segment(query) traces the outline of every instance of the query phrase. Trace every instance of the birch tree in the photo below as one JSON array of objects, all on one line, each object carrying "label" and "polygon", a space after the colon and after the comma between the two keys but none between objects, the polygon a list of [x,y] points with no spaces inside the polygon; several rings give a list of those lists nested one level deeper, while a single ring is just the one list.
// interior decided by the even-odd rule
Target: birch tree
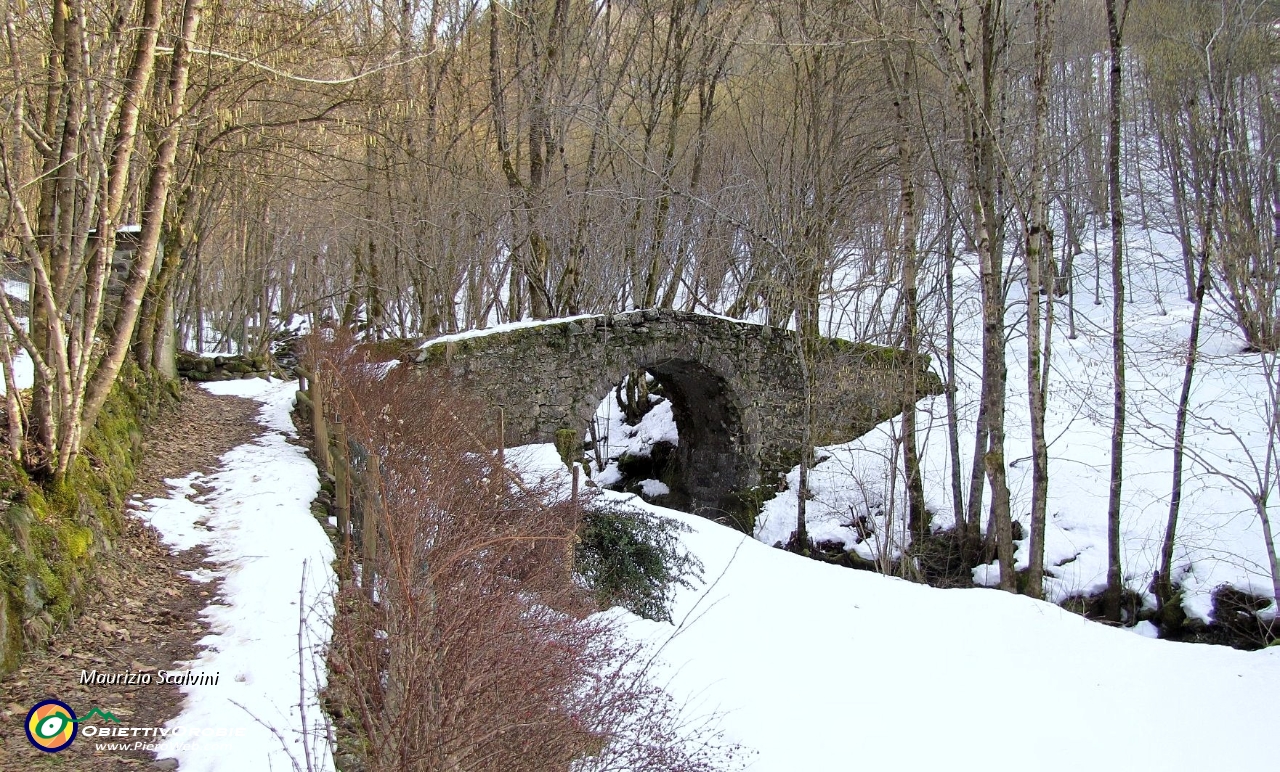
[{"label": "birch tree", "polygon": [[[187,0],[178,8],[149,0],[131,13],[120,14],[82,0],[36,9],[5,5],[7,77],[12,79],[3,98],[8,125],[4,128],[2,154],[7,246],[29,272],[32,300],[29,334],[6,297],[0,292],[0,308],[12,334],[34,362],[36,378],[31,419],[38,452],[25,454],[28,464],[61,479],[79,452],[83,431],[95,421],[125,360],[159,245],[175,156],[183,128],[191,54],[201,19],[204,0]],[[127,191],[138,190],[141,222],[140,241],[110,329],[104,326],[104,293]],[[154,149],[139,161],[135,158],[140,121],[146,116],[155,137]],[[176,10],[176,30],[171,47],[157,45],[163,23]],[[160,84],[151,87],[159,53],[164,55]],[[35,29],[47,19],[47,34]]]}]

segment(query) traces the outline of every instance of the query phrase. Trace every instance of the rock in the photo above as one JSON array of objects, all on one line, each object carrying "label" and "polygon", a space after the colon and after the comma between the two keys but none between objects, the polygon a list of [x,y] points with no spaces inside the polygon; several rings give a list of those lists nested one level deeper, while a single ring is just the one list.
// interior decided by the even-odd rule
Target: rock
[{"label": "rock", "polygon": [[151,768],[157,770],[179,770],[179,764],[177,759],[169,758],[167,759],[161,759],[157,760],[151,764]]},{"label": "rock", "polygon": [[177,370],[180,377],[196,382],[219,381],[248,378],[264,377],[272,370],[270,360],[262,355],[256,354],[248,356],[234,355],[220,355],[210,358],[183,351],[177,354]]}]

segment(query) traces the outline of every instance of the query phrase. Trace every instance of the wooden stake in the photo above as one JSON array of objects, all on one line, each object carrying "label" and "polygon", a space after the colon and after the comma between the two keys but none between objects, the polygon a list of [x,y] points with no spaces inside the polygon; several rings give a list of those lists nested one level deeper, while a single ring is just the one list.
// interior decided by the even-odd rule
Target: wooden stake
[{"label": "wooden stake", "polygon": [[329,453],[329,434],[324,413],[324,396],[322,380],[318,378],[311,378],[311,399],[314,448],[317,462],[323,475],[332,473],[333,467]]},{"label": "wooden stake", "polygon": [[499,467],[505,466],[505,409],[500,406],[499,411],[498,437],[497,452],[497,460]]},{"label": "wooden stake", "polygon": [[333,425],[337,455],[334,467],[335,484],[334,493],[338,530],[341,535],[340,545],[344,556],[349,555],[351,501],[350,496],[350,472],[345,427],[339,418]]},{"label": "wooden stake", "polygon": [[380,476],[380,466],[379,459],[375,452],[371,450],[368,460],[362,520],[362,581],[370,599],[373,599],[375,583],[379,533],[378,528],[380,519],[379,514],[381,507],[379,486]]}]

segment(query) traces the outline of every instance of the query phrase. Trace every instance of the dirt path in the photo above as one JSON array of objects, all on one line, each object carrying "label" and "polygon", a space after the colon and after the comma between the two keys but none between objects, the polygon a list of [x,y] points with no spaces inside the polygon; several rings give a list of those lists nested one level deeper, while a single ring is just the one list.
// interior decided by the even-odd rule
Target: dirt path
[{"label": "dirt path", "polygon": [[[177,686],[156,684],[154,675],[196,655],[196,644],[207,630],[198,613],[219,591],[217,583],[198,584],[181,573],[199,568],[205,557],[202,548],[171,556],[152,528],[129,516],[115,552],[101,564],[97,591],[88,600],[80,617],[51,641],[48,650],[31,655],[20,669],[0,682],[0,772],[52,769],[97,772],[120,770],[177,769],[173,761],[156,762],[148,750],[96,751],[94,740],[81,734],[68,749],[51,755],[32,748],[24,733],[24,721],[29,708],[43,698],[58,698],[83,717],[93,706],[117,715],[122,726],[159,727],[179,713],[183,698]],[[263,432],[255,419],[258,403],[238,397],[215,397],[188,383],[180,406],[157,419],[147,434],[143,462],[131,495],[145,499],[169,494],[164,480],[217,469],[219,456]],[[89,685],[79,683],[83,670],[112,674],[124,672],[148,673],[154,676],[150,685]]]}]

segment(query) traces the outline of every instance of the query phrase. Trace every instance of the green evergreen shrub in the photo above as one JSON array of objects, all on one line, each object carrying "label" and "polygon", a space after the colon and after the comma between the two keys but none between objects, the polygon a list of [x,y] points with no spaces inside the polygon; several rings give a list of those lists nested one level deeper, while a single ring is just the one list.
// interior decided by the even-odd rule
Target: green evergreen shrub
[{"label": "green evergreen shrub", "polygon": [[701,578],[703,565],[680,546],[679,534],[692,531],[689,527],[676,520],[616,502],[598,500],[584,513],[575,557],[575,570],[593,591],[601,607],[620,606],[640,616],[657,621],[671,621],[669,605],[676,585],[692,588],[692,581]]}]

